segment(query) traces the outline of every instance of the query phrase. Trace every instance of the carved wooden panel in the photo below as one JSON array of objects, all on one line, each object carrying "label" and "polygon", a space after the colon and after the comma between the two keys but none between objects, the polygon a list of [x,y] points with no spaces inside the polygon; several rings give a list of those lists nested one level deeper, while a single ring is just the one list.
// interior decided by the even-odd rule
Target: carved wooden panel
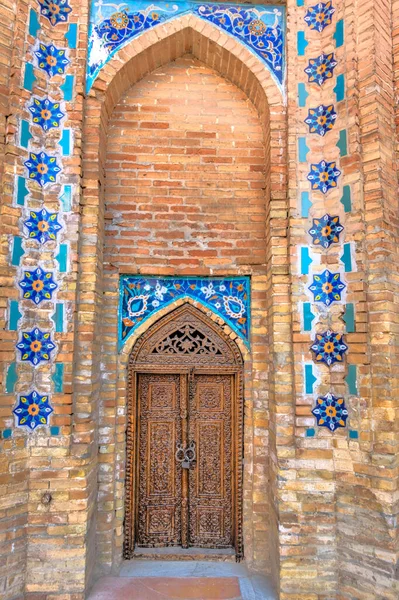
[{"label": "carved wooden panel", "polygon": [[181,474],[176,465],[175,456],[176,442],[181,439],[180,398],[180,376],[171,374],[140,374],[138,380],[138,394],[140,419],[139,432],[138,471],[139,471],[137,544],[148,546],[177,545],[181,543]]},{"label": "carved wooden panel", "polygon": [[231,375],[200,375],[193,376],[189,401],[189,438],[196,440],[197,462],[195,468],[189,471],[189,540],[191,545],[199,547],[231,547],[233,543],[233,481],[232,396],[232,387],[233,379]]}]

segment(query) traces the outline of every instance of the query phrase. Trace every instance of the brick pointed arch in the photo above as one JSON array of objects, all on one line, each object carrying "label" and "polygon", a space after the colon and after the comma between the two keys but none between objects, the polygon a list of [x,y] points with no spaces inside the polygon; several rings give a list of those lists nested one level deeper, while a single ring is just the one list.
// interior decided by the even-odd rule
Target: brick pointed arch
[{"label": "brick pointed arch", "polygon": [[[288,250],[287,237],[288,212],[286,167],[286,109],[283,98],[271,75],[262,62],[241,44],[214,26],[192,15],[185,15],[144,33],[121,49],[102,70],[85,101],[83,164],[79,250],[80,269],[77,286],[78,290],[77,337],[74,380],[74,409],[72,439],[72,452],[86,455],[88,488],[94,489],[96,485],[98,458],[97,451],[99,391],[101,387],[101,354],[100,325],[107,309],[107,300],[102,290],[103,270],[105,160],[108,122],[114,108],[124,93],[145,75],[185,54],[190,53],[241,89],[256,108],[263,128],[267,159],[265,195],[267,199],[266,219],[267,247],[265,262],[269,269],[265,279],[268,301],[265,311],[268,350],[270,363],[279,366],[269,380],[269,395],[271,422],[271,441],[275,444],[280,438],[286,443],[286,420],[281,421],[282,432],[279,433],[279,414],[273,407],[275,388],[281,383],[279,402],[292,406],[292,350],[288,341],[290,316],[288,268],[282,258]],[[93,552],[95,521],[95,511],[88,526],[87,553]],[[110,568],[119,562],[118,556],[108,556],[104,561]],[[264,361],[264,348],[256,348],[254,352],[260,362]],[[115,548],[121,548],[121,532],[114,534],[120,538]],[[274,302],[279,302],[278,311],[274,307]],[[278,535],[277,530],[272,535],[276,539]]]}]

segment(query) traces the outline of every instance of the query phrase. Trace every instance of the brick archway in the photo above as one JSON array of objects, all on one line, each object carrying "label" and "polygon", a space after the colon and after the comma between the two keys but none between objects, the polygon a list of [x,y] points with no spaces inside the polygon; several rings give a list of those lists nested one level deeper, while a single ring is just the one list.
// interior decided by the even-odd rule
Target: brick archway
[{"label": "brick archway", "polygon": [[[194,16],[187,15],[147,32],[118,52],[104,68],[92,88],[85,104],[84,150],[83,155],[83,185],[80,240],[80,257],[81,267],[78,284],[79,302],[77,325],[79,339],[75,368],[74,432],[87,428],[87,444],[90,451],[92,486],[96,485],[97,462],[96,443],[98,432],[98,416],[94,420],[92,414],[97,414],[101,372],[101,341],[98,331],[104,309],[103,297],[104,183],[105,156],[108,121],[113,109],[123,94],[147,73],[189,52],[241,89],[256,108],[264,133],[267,158],[267,173],[265,195],[268,199],[265,224],[267,242],[265,262],[268,266],[268,273],[262,284],[267,291],[267,302],[259,301],[260,331],[268,331],[267,340],[270,364],[285,365],[270,375],[269,388],[270,416],[272,424],[270,439],[275,443],[279,427],[273,406],[276,386],[281,379],[284,386],[284,404],[292,403],[287,376],[291,359],[290,343],[279,348],[279,337],[286,343],[286,336],[276,325],[280,319],[284,330],[286,319],[280,308],[285,305],[286,314],[290,315],[287,278],[281,280],[281,258],[287,249],[286,134],[286,118],[284,101],[272,77],[261,62],[245,48],[212,25],[204,23]],[[103,572],[114,567],[121,558],[122,535],[119,526],[113,522],[106,526],[116,541],[100,560]],[[265,353],[260,345],[254,349],[255,364],[263,365]],[[275,522],[272,536],[271,547],[276,547],[277,530]],[[279,294],[280,311],[276,312],[272,306]],[[93,533],[94,537],[95,517],[93,513]],[[74,439],[81,441],[81,436],[75,435]]]}]

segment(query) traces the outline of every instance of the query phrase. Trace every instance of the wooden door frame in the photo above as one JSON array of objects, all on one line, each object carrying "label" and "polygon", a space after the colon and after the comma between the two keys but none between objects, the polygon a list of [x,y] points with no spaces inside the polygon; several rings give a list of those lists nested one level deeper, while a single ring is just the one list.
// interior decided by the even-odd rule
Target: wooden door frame
[{"label": "wooden door frame", "polygon": [[[233,537],[237,562],[244,557],[243,548],[243,460],[244,456],[243,437],[244,415],[243,362],[241,353],[235,342],[228,337],[219,326],[199,311],[190,305],[184,305],[165,317],[161,318],[151,326],[137,341],[131,353],[128,364],[127,407],[126,459],[125,498],[124,547],[123,554],[125,559],[132,558],[135,545],[135,535],[137,524],[138,498],[138,431],[140,415],[138,413],[138,376],[142,373],[187,375],[187,380],[191,372],[197,374],[211,374],[230,375],[234,376],[232,411],[232,437],[233,441],[232,456],[233,465],[232,470]],[[216,367],[205,365],[195,367],[179,364],[179,357],[176,355],[176,364],[167,364],[163,365],[137,362],[140,346],[162,327],[162,323],[173,320],[174,313],[180,314],[185,310],[193,312],[213,330],[216,335],[228,344],[236,359],[236,364],[232,366],[225,365]]]}]

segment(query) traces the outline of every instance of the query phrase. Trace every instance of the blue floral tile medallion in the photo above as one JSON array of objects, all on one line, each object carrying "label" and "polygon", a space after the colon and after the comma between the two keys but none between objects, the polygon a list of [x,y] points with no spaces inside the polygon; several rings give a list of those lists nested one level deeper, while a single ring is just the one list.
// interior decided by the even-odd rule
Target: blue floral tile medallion
[{"label": "blue floral tile medallion", "polygon": [[335,11],[331,1],[324,3],[320,2],[314,6],[309,7],[304,18],[305,21],[311,29],[316,29],[320,32],[332,22],[332,16]]},{"label": "blue floral tile medallion", "polygon": [[28,230],[30,239],[37,239],[42,244],[48,241],[56,241],[58,232],[63,228],[58,221],[58,213],[51,213],[44,209],[37,211],[30,211],[30,218],[23,223]]},{"label": "blue floral tile medallion", "polygon": [[64,74],[66,67],[70,62],[66,56],[66,50],[62,48],[60,49],[51,44],[47,46],[45,44],[39,43],[38,49],[35,52],[38,62],[38,66],[51,77]]},{"label": "blue floral tile medallion", "polygon": [[180,278],[166,277],[161,278],[133,276],[121,276],[120,285],[120,331],[119,340],[122,345],[128,337],[141,323],[158,310],[170,304],[179,298],[192,298],[221,316],[238,335],[248,344],[250,327],[250,281],[248,277],[204,278],[178,277]]},{"label": "blue floral tile medallion", "polygon": [[346,286],[340,279],[340,273],[332,273],[328,270],[325,270],[321,275],[313,275],[313,283],[309,286],[309,290],[313,293],[314,298],[314,302],[319,302],[323,303],[327,306],[329,306],[334,302],[341,301],[341,294]]},{"label": "blue floral tile medallion", "polygon": [[310,108],[308,112],[308,116],[304,121],[309,127],[309,132],[319,134],[317,135],[323,136],[329,131],[333,128],[337,115],[334,109],[334,105],[323,106],[325,105],[321,105],[316,108]]},{"label": "blue floral tile medallion", "polygon": [[99,2],[93,2],[90,19],[87,78],[87,91],[89,91],[100,71],[115,53],[131,40],[148,30],[182,15],[192,14],[222,30],[237,40],[259,58],[270,72],[280,90],[283,91],[285,52],[284,46],[285,28],[284,8],[280,6],[262,5],[241,5],[224,3],[216,4],[202,4],[194,1],[178,0],[172,3],[162,0],[156,3],[146,0],[127,0],[122,5],[103,0]]},{"label": "blue floral tile medallion", "polygon": [[36,328],[29,332],[22,332],[22,340],[15,346],[21,351],[21,361],[25,362],[28,361],[32,363],[32,365],[36,366],[43,361],[49,361],[50,357],[51,351],[55,349],[55,345],[51,339],[51,334],[48,332],[43,332],[37,328]]},{"label": "blue floral tile medallion", "polygon": [[50,404],[50,400],[48,395],[40,395],[37,391],[33,390],[30,394],[21,394],[18,398],[18,403],[13,412],[17,419],[17,423],[18,427],[26,427],[30,430],[34,430],[39,426],[44,426],[48,425],[48,421],[53,409]]},{"label": "blue floral tile medallion", "polygon": [[18,283],[23,292],[23,298],[33,300],[37,305],[44,300],[51,300],[53,291],[59,286],[53,281],[53,272],[45,272],[40,268],[38,268],[33,271],[23,271],[24,278]]},{"label": "blue floral tile medallion", "polygon": [[333,53],[328,54],[322,54],[318,57],[314,59],[310,59],[308,65],[304,70],[308,77],[308,83],[315,83],[322,86],[325,81],[332,78],[334,69],[337,64]]},{"label": "blue floral tile medallion", "polygon": [[67,0],[37,0],[40,7],[41,14],[47,18],[53,26],[57,25],[60,21],[62,23],[68,21],[68,17],[72,10],[69,5]]},{"label": "blue floral tile medallion", "polygon": [[337,181],[341,173],[336,167],[336,162],[327,162],[323,160],[318,163],[310,165],[311,169],[307,177],[307,178],[311,183],[312,190],[318,190],[325,194],[331,189],[337,187]]},{"label": "blue floral tile medallion", "polygon": [[317,425],[326,427],[333,432],[340,427],[345,427],[348,415],[348,411],[346,408],[344,399],[341,397],[337,397],[330,393],[328,393],[324,396],[318,396],[316,403],[316,407],[311,411],[317,420]]},{"label": "blue floral tile medallion", "polygon": [[329,330],[321,334],[316,334],[316,338],[310,349],[314,352],[315,357],[315,361],[327,364],[329,366],[337,362],[342,362],[344,355],[348,348],[346,344],[344,343],[342,334],[332,332]]},{"label": "blue floral tile medallion", "polygon": [[329,214],[325,214],[322,218],[317,218],[313,219],[313,224],[309,232],[312,237],[312,243],[317,246],[321,246],[327,250],[331,244],[339,242],[339,237],[344,228],[340,223],[339,216],[330,216]]},{"label": "blue floral tile medallion", "polygon": [[51,101],[47,98],[41,99],[33,97],[33,104],[28,107],[33,117],[32,119],[33,123],[39,125],[45,132],[53,128],[60,128],[60,120],[66,115],[60,109],[60,103]]},{"label": "blue floral tile medallion", "polygon": [[56,176],[61,170],[56,161],[56,157],[48,155],[43,151],[36,154],[31,152],[29,155],[29,160],[25,161],[24,165],[27,167],[29,174],[29,179],[37,182],[42,187],[51,184],[56,183]]}]

